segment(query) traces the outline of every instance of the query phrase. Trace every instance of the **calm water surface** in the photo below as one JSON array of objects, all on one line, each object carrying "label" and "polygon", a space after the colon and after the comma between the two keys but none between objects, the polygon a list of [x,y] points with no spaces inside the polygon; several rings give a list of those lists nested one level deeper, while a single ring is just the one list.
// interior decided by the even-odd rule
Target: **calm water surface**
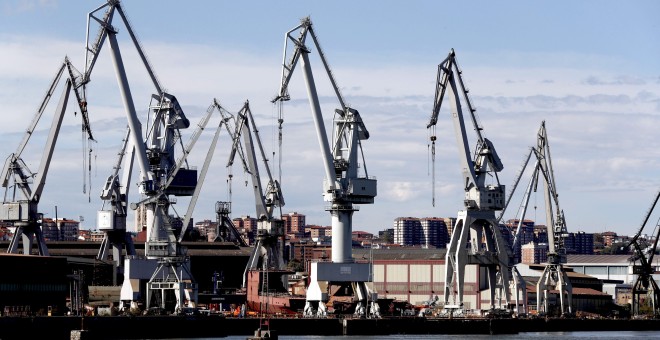
[{"label": "calm water surface", "polygon": [[[505,339],[509,340],[518,339],[530,339],[539,340],[550,339],[557,340],[557,338],[568,339],[593,340],[602,339],[660,339],[660,331],[619,331],[613,332],[533,332],[510,335],[430,335],[407,334],[368,336],[279,336],[279,340],[375,340],[379,339],[390,340],[405,340],[458,339]],[[199,338],[177,339],[169,339],[172,340],[245,340],[248,336],[229,336],[218,338]]]}]

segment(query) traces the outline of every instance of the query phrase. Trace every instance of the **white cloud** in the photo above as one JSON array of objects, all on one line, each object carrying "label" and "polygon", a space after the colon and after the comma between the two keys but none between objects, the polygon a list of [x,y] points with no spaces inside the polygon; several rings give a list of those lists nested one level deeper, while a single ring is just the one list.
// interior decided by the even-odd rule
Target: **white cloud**
[{"label": "white cloud", "polygon": [[[660,84],[654,76],[614,73],[618,61],[596,56],[538,56],[534,65],[516,66],[513,54],[503,66],[480,64],[473,55],[460,62],[486,136],[493,141],[505,166],[499,181],[510,186],[542,120],[546,120],[561,202],[574,230],[599,231],[607,227],[625,233],[637,223],[657,185],[656,174],[658,154],[655,138],[660,102]],[[356,67],[334,66],[333,71],[346,100],[361,113],[372,136],[363,143],[369,175],[378,177],[378,194],[373,205],[363,205],[354,215],[354,228],[373,232],[392,225],[393,219],[400,216],[454,216],[462,204],[463,193],[456,138],[445,102],[437,124],[435,206],[431,206],[433,190],[427,124],[432,106],[436,66],[393,61],[361,65]],[[281,57],[199,44],[180,45],[143,41],[162,85],[178,97],[193,124],[184,137],[184,143],[214,97],[227,109],[234,113],[249,99],[276,177],[279,153],[276,124],[279,109],[270,102],[279,84]],[[91,203],[82,191],[79,117],[67,116],[41,204],[45,212],[56,204],[64,217],[85,216],[90,227],[100,203],[98,192],[114,162],[127,123],[108,52],[104,48],[94,71],[88,94],[91,124],[98,141],[94,151]],[[306,214],[308,223],[328,225],[330,218],[321,195],[324,173],[318,143],[300,70],[296,70],[290,86],[291,100],[284,105],[282,182],[286,204],[283,210]],[[80,50],[80,43],[25,37],[9,39],[0,39],[0,47],[9,62],[0,64],[0,101],[7,112],[18,112],[5,120],[0,142],[15,149],[57,66],[67,52]],[[195,219],[214,219],[214,201],[228,199],[226,160],[229,145],[227,133],[222,133],[205,188],[195,210]],[[129,44],[122,48],[138,115],[144,117],[153,87]],[[254,215],[254,199],[250,188],[243,185],[249,179],[236,164],[232,186],[233,215]],[[328,132],[336,101],[318,61],[312,60]],[[189,160],[200,167],[217,122],[211,122]],[[31,167],[38,165],[43,139],[34,138],[34,146],[26,156]],[[185,213],[186,198],[181,198],[176,209]],[[39,127],[40,137],[49,130],[49,124]],[[473,142],[474,136],[470,125],[468,139]],[[33,46],[39,44],[41,53],[34,53]]]},{"label": "white cloud", "polygon": [[19,13],[28,12],[40,9],[47,9],[52,8],[57,6],[57,0],[9,0],[2,3],[2,15],[13,15]]}]

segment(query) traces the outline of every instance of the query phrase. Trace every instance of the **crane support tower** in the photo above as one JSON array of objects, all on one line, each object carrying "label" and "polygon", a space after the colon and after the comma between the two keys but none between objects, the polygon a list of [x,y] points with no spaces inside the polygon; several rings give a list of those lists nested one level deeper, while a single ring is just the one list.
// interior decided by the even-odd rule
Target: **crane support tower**
[{"label": "crane support tower", "polygon": [[[93,141],[87,110],[87,104],[80,90],[84,78],[73,66],[68,57],[65,57],[49,87],[22,140],[15,152],[8,156],[0,176],[5,193],[0,211],[0,220],[13,223],[15,231],[6,252],[16,254],[19,250],[19,243],[22,242],[23,254],[29,255],[36,240],[39,256],[50,256],[41,227],[43,214],[39,212],[38,206],[44,187],[61,126],[68,103],[71,90],[75,94],[83,121],[83,133],[87,134],[88,140]],[[49,132],[38,170],[34,174],[22,159],[22,155],[60,81],[66,72],[65,83]]]},{"label": "crane support tower", "polygon": [[[281,103],[289,99],[288,85],[296,65],[300,61],[325,169],[325,177],[323,185],[323,198],[331,205],[325,209],[330,212],[332,221],[332,233],[331,262],[315,262],[311,264],[310,280],[306,295],[306,304],[304,312],[306,316],[326,316],[326,304],[332,286],[344,287],[353,292],[353,299],[356,303],[355,314],[362,316],[378,317],[379,313],[376,293],[371,286],[372,276],[369,263],[358,263],[353,260],[351,236],[352,230],[352,214],[359,209],[354,204],[372,204],[377,193],[377,180],[367,175],[366,165],[362,158],[364,175],[359,175],[359,155],[362,155],[362,140],[369,139],[369,134],[358,111],[346,105],[320,46],[309,17],[304,17],[300,24],[286,33],[285,38],[282,75],[279,91],[273,101]],[[307,36],[312,38],[340,105],[335,111],[333,140],[331,145],[328,140],[309,58],[311,51],[306,45]],[[288,58],[287,48],[290,41],[293,47],[292,55]],[[298,31],[298,36],[293,35]]]},{"label": "crane support tower", "polygon": [[[495,295],[497,288],[498,276],[501,282],[510,282],[508,268],[510,248],[503,237],[495,216],[495,212],[503,209],[505,201],[505,186],[500,184],[497,174],[503,167],[492,142],[483,136],[482,128],[477,120],[476,111],[470,100],[462,78],[462,73],[457,64],[453,48],[447,57],[438,67],[434,105],[430,120],[427,126],[431,131],[432,153],[435,160],[435,143],[436,139],[435,128],[445,92],[448,88],[451,107],[451,115],[455,130],[463,172],[463,183],[465,192],[464,209],[458,212],[456,224],[453,230],[447,252],[445,269],[444,312],[453,315],[459,315],[472,305],[464,300],[464,288],[465,268],[466,264],[477,264],[487,269],[490,294],[491,309],[504,309],[503,305],[496,305]],[[460,96],[463,96],[477,136],[475,151],[471,156]],[[509,287],[505,284],[505,300],[510,301]],[[494,183],[486,183],[486,179],[492,179]]]},{"label": "crane support tower", "polygon": [[[642,224],[639,230],[631,240],[627,248],[634,247],[635,252],[632,260],[636,263],[639,259],[639,264],[633,265],[633,274],[637,275],[632,291],[632,312],[633,316],[640,317],[646,314],[652,314],[648,316],[657,318],[660,317],[660,289],[652,274],[656,272],[653,260],[657,247],[660,236],[660,223],[656,223],[656,231],[652,247],[643,247],[640,241],[640,236],[650,217],[660,197],[660,191],[659,191],[646,215]],[[642,306],[649,306],[650,313],[643,312]]]}]

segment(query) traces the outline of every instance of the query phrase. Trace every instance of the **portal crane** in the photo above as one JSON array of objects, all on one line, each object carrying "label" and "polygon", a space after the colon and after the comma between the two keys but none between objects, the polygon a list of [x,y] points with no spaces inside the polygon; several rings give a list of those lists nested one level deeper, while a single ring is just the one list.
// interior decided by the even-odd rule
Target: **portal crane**
[{"label": "portal crane", "polygon": [[[229,201],[216,201],[216,218],[217,224],[215,233],[216,237],[213,241],[224,242],[233,242],[242,247],[249,247],[246,241],[236,228],[230,217],[231,211],[231,181],[233,177],[231,170],[231,166],[228,165],[229,174],[228,175],[229,194],[230,196]],[[236,153],[238,153],[243,164],[244,169],[249,169],[245,159],[244,152],[240,144],[236,145],[236,134],[240,131],[238,126],[234,123],[232,125],[234,129],[230,128],[230,121],[235,120],[234,116],[223,108],[215,98],[211,107],[217,110],[220,114],[225,122],[225,127],[232,141],[232,152],[230,155],[230,162],[233,162]]]},{"label": "portal crane", "polygon": [[[503,237],[495,216],[495,211],[502,210],[505,202],[505,186],[500,184],[497,174],[503,167],[492,142],[482,135],[482,129],[475,114],[476,110],[471,102],[455,57],[453,48],[447,57],[438,67],[434,105],[430,120],[426,128],[431,129],[432,155],[435,160],[435,127],[446,90],[449,89],[449,97],[451,105],[451,115],[454,126],[463,172],[463,182],[465,193],[464,205],[465,209],[458,212],[457,219],[447,251],[445,270],[445,313],[461,314],[468,305],[463,301],[465,269],[466,264],[479,264],[487,269],[490,291],[491,308],[502,310],[504,306],[496,305],[495,295],[498,278],[503,282],[510,282],[508,269],[510,249]],[[477,136],[475,151],[471,156],[460,97],[463,96]],[[510,301],[510,291],[508,285],[504,285],[505,300]],[[489,184],[485,182],[490,177],[496,182]]]},{"label": "portal crane", "polygon": [[537,135],[536,155],[539,161],[539,170],[543,177],[547,225],[548,243],[547,263],[537,283],[537,311],[542,314],[549,314],[549,300],[550,288],[559,292],[561,315],[568,316],[572,314],[572,285],[563,266],[567,261],[564,240],[568,235],[564,213],[560,208],[554,173],[551,160],[550,149],[545,126],[545,121],[543,121]]},{"label": "portal crane", "polygon": [[[352,214],[359,209],[353,204],[372,204],[377,193],[377,180],[367,175],[366,166],[362,158],[365,175],[359,175],[358,155],[362,155],[362,140],[369,139],[369,134],[358,111],[346,105],[319,44],[310,17],[302,18],[300,24],[285,34],[285,41],[282,73],[279,91],[273,102],[280,102],[280,110],[283,101],[289,100],[288,86],[297,62],[301,62],[311,110],[314,120],[325,172],[325,179],[323,185],[323,198],[332,205],[325,209],[330,212],[332,219],[332,236],[331,262],[316,262],[311,264],[309,288],[307,288],[305,316],[325,315],[329,289],[333,285],[344,287],[353,292],[353,298],[356,303],[355,315],[379,316],[378,304],[376,303],[377,295],[366,283],[373,281],[368,263],[355,263],[352,254]],[[335,124],[332,145],[328,141],[318,96],[308,55],[312,51],[305,45],[308,34],[312,38],[341,108],[335,110]],[[294,45],[291,57],[287,61],[287,48],[289,41]],[[326,282],[322,290],[319,282]],[[369,313],[365,310],[371,301]],[[293,36],[294,32],[299,32],[298,37]]]},{"label": "portal crane", "polygon": [[[113,174],[108,177],[100,196],[103,201],[103,205],[101,210],[97,212],[97,226],[99,230],[104,232],[104,237],[96,259],[103,261],[108,261],[110,247],[112,247],[112,258],[117,268],[118,274],[123,276],[124,256],[123,251],[125,247],[127,256],[136,256],[137,254],[130,233],[126,233],[126,219],[128,211],[128,197],[130,186],[126,184],[130,183],[135,153],[135,148],[130,139],[130,129],[127,128],[126,136],[123,140],[122,146],[117,155],[118,157],[113,170]],[[122,172],[120,179],[120,171]]]},{"label": "portal crane", "polygon": [[[527,310],[527,296],[526,283],[516,266],[520,261],[520,235],[523,228],[523,224],[527,209],[531,191],[538,175],[538,159],[523,198],[523,202],[519,208],[519,215],[515,231],[514,238],[511,245],[511,256],[509,262],[509,273],[512,280],[511,289],[515,292],[514,299],[515,314],[519,316],[525,314]],[[535,152],[534,148],[530,148],[530,150],[526,157],[521,170],[515,180],[510,193],[504,207],[497,220],[499,225],[503,217],[524,172],[532,156]],[[501,299],[504,294],[504,288],[507,283],[501,281],[501,277],[498,277],[498,295]],[[522,313],[520,308],[522,303]]]},{"label": "portal crane", "polygon": [[[231,118],[224,115],[218,102],[214,97],[213,103],[207,110],[207,115],[199,125],[197,132],[193,136],[186,149],[186,156],[188,155],[203,129],[214,110],[216,108],[220,112],[221,118],[215,132],[209,148],[193,194],[187,210],[183,220],[183,228],[178,238],[177,242],[180,243],[182,242],[192,216],[193,211],[199,197],[200,192],[213,156],[223,124],[229,130],[227,126],[228,122]],[[181,164],[186,158],[182,157],[176,166],[180,169]],[[240,245],[247,246],[244,242]],[[175,176],[170,176],[170,178],[175,178]]]},{"label": "portal crane", "polygon": [[641,264],[633,266],[633,274],[637,275],[632,292],[632,315],[639,316],[646,314],[639,309],[643,305],[649,305],[653,317],[660,317],[660,289],[653,276],[656,270],[653,264],[653,260],[657,247],[660,236],[660,224],[656,222],[656,232],[652,247],[643,249],[639,239],[641,234],[657,203],[660,197],[660,192],[658,192],[652,204],[645,217],[641,227],[629,243],[627,248],[634,247],[635,253],[633,260],[635,263],[638,259]]},{"label": "portal crane", "polygon": [[[176,98],[163,90],[132,29],[118,0],[110,0],[88,14],[86,69],[85,74],[89,74],[96,63],[100,49],[108,41],[114,67],[130,130],[130,139],[136,149],[135,155],[141,173],[137,184],[144,199],[138,203],[132,203],[130,208],[137,209],[136,215],[141,225],[147,226],[147,241],[145,247],[145,254],[149,260],[157,261],[157,267],[149,279],[147,296],[154,290],[175,292],[175,312],[184,307],[184,300],[190,308],[196,306],[197,286],[189,270],[189,262],[173,231],[173,221],[169,214],[169,208],[172,201],[169,196],[193,196],[197,180],[197,172],[193,169],[180,169],[174,173],[170,171],[176,167],[175,158],[175,146],[180,140],[180,129],[186,129],[190,124]],[[156,90],[150,105],[146,141],[142,136],[142,126],[138,118],[134,104],[116,35],[118,31],[111,25],[115,13],[119,13],[140,58]],[[131,289],[133,280],[144,279],[144,274],[135,272],[123,281],[126,292],[122,289],[121,300],[136,300],[136,293]],[[96,39],[91,42],[89,34],[91,22],[97,22],[100,27]],[[163,292],[159,304],[166,309],[166,297]],[[105,8],[104,16],[100,19],[94,15]],[[149,298],[146,304],[148,308],[152,302]]]},{"label": "portal crane", "polygon": [[[38,211],[38,205],[45,185],[48,172],[71,91],[73,91],[77,99],[83,121],[83,132],[87,134],[88,140],[93,141],[87,113],[87,106],[80,93],[81,75],[73,66],[68,57],[65,57],[47,91],[21,142],[15,152],[9,155],[4,165],[0,178],[5,189],[5,193],[0,212],[0,219],[12,223],[16,229],[8,247],[7,253],[18,253],[18,246],[22,239],[23,254],[30,255],[33,243],[37,243],[39,255],[48,256],[49,254],[41,228],[43,214]],[[39,167],[36,173],[32,172],[22,158],[22,154],[32,135],[62,77],[66,71],[64,87],[51,126]]]},{"label": "portal crane", "polygon": [[[242,158],[245,172],[250,174],[252,178],[252,186],[255,198],[257,225],[256,241],[246,267],[243,278],[243,288],[246,288],[247,273],[252,270],[285,270],[284,255],[284,221],[278,216],[282,215],[281,208],[285,203],[279,182],[273,178],[261,140],[249,106],[249,102],[245,101],[243,108],[238,112],[232,148],[227,167],[232,167],[237,152]],[[255,140],[268,180],[265,191],[262,186],[258,162],[255,147]],[[276,209],[280,209],[279,214],[275,215]],[[243,137],[243,149],[240,142]],[[244,154],[238,150],[245,150]]]}]

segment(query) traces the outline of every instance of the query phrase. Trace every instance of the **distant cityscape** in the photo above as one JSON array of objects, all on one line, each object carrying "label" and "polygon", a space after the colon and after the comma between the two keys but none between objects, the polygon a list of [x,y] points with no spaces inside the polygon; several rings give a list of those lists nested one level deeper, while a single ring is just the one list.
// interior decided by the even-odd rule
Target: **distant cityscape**
[{"label": "distant cityscape", "polygon": [[[426,217],[399,217],[394,219],[392,228],[387,228],[375,234],[357,230],[352,231],[353,248],[395,248],[408,247],[426,249],[445,248],[451,237],[456,218]],[[332,227],[306,223],[306,215],[296,212],[290,212],[282,216],[286,232],[287,258],[303,262],[307,259],[329,258],[332,233]],[[518,237],[519,241],[513,249],[516,262],[536,264],[547,261],[548,241],[548,228],[544,225],[537,224],[532,220],[526,219],[521,223],[516,219],[510,219],[499,225],[503,236],[510,246],[519,227]],[[580,231],[568,233],[564,238],[567,254],[578,255],[609,254],[631,254],[634,249],[627,247],[631,237],[619,235],[615,232],[589,233]],[[102,242],[105,235],[104,231],[80,229],[80,221],[64,218],[43,218],[42,223],[42,231],[46,241],[81,241]],[[184,241],[211,242],[217,239],[219,222],[206,219],[196,222],[191,221]],[[257,218],[247,215],[231,219],[235,229],[246,244],[250,246],[254,245],[257,226]],[[13,233],[12,223],[0,221],[0,241],[11,240]],[[136,225],[141,225],[139,230],[130,231],[134,241],[146,241],[146,226],[142,223],[140,218],[136,218]],[[179,234],[182,229],[182,222],[180,218],[172,217],[174,231]],[[641,240],[649,245],[653,244],[653,239],[642,235]]]}]

